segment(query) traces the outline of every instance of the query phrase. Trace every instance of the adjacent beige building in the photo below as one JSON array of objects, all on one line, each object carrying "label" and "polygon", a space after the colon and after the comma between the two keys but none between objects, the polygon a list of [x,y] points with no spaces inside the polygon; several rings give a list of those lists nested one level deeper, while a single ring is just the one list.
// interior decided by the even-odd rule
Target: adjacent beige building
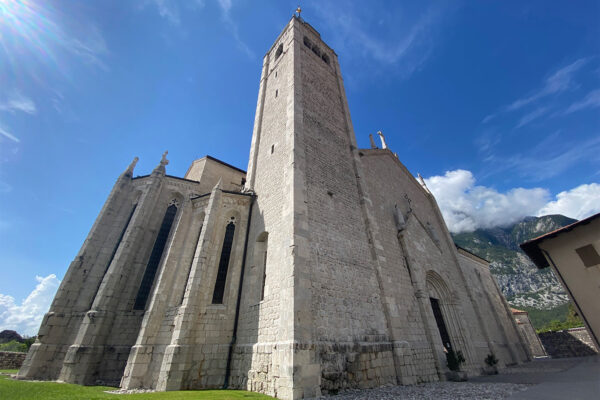
[{"label": "adjacent beige building", "polygon": [[523,250],[539,268],[551,267],[569,295],[592,337],[597,349],[599,350],[600,324],[600,213],[526,242],[520,245]]},{"label": "adjacent beige building", "polygon": [[366,388],[389,384],[410,384],[446,379],[446,350],[461,351],[467,360],[463,368],[472,376],[481,373],[487,355],[494,352],[503,366],[529,360],[530,354],[485,261],[455,246],[433,196],[385,145],[359,150],[355,138],[337,55],[321,38],[318,32],[301,18],[293,17],[264,57],[247,173],[211,157],[194,161],[183,179],[166,174],[166,156],[149,176],[133,177],[134,161],[118,179],[80,251],[69,268],[18,377],[30,379],[53,379],[84,384],[106,383],[127,388],[169,390],[229,387],[252,390],[285,399],[312,397],[349,388]]}]

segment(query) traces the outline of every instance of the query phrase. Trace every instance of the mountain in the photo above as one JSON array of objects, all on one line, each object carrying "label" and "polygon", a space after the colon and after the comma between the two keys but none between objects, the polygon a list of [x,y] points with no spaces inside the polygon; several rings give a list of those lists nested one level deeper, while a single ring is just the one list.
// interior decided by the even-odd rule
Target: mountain
[{"label": "mountain", "polygon": [[4,330],[0,332],[0,344],[5,343],[7,343],[11,341],[24,342],[24,339],[16,331],[12,330]]},{"label": "mountain", "polygon": [[548,215],[540,217],[527,217],[517,223],[504,227],[498,227],[453,234],[454,241],[460,246],[481,257],[490,261],[490,268],[508,302],[516,308],[523,308],[529,311],[534,310],[549,310],[558,308],[566,310],[566,304],[569,300],[566,294],[550,268],[539,270],[521,250],[519,244],[577,221],[561,215]]}]

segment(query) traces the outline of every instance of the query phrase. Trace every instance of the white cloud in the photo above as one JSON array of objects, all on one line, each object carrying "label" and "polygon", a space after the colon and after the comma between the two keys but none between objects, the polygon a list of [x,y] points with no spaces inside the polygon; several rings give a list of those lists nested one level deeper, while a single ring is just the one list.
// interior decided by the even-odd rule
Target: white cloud
[{"label": "white cloud", "polygon": [[471,231],[477,229],[511,224],[528,215],[535,215],[540,208],[545,205],[550,195],[547,190],[539,188],[528,189],[520,188],[515,188],[503,193],[488,187],[475,185],[475,179],[470,171],[460,170],[447,171],[444,176],[435,176],[425,179],[427,185],[436,198],[449,229],[453,232]]},{"label": "white cloud", "polygon": [[[528,95],[520,98],[496,112],[486,116],[482,121],[484,125],[502,113],[516,111],[535,103],[546,97],[564,92],[577,86],[573,80],[575,73],[581,69],[589,60],[586,58],[581,58],[566,66],[558,70],[544,80],[543,85]],[[522,117],[517,127],[520,127],[543,115],[548,110],[543,107],[541,107],[536,110]]]},{"label": "white cloud", "polygon": [[562,92],[573,87],[573,76],[587,61],[587,59],[583,58],[575,61],[567,66],[560,69],[546,79],[543,86],[535,92],[527,97],[521,98],[515,101],[507,107],[507,111],[511,111],[519,109],[529,104],[549,95]]},{"label": "white cloud", "polygon": [[31,336],[36,335],[44,315],[48,311],[54,296],[60,283],[55,274],[51,274],[46,277],[36,276],[37,284],[35,288],[20,305],[16,304],[15,300],[12,296],[0,294],[0,331],[6,329],[11,329],[17,331],[18,333]]},{"label": "white cloud", "polygon": [[[408,11],[403,7],[395,12],[388,11],[384,16],[374,10],[366,11],[362,2],[347,2],[341,8],[326,2],[320,2],[312,7],[316,9],[316,15],[324,20],[324,24],[329,27],[334,38],[333,44],[337,43],[340,48],[347,48],[346,53],[358,57],[365,57],[372,62],[395,67],[395,71],[407,77],[420,68],[429,58],[433,51],[435,34],[442,26],[442,18],[449,18],[449,7],[431,6],[419,15],[409,15]],[[388,21],[386,31],[383,27],[383,20],[387,18],[394,18]],[[398,23],[397,15],[402,15],[404,23]]]},{"label": "white cloud", "polygon": [[79,37],[72,37],[65,33],[64,45],[66,49],[87,63],[98,67],[106,71],[109,69],[103,59],[109,52],[106,42],[99,28],[93,25],[89,25],[86,30],[79,35]]},{"label": "white cloud", "polygon": [[600,89],[596,89],[589,93],[585,98],[580,101],[573,104],[565,111],[565,114],[569,114],[578,111],[588,108],[595,108],[600,107]]},{"label": "white cloud", "polygon": [[8,96],[7,96],[5,100],[0,103],[0,110],[5,111],[13,112],[18,111],[23,112],[29,114],[35,114],[37,110],[35,103],[29,98],[25,96],[19,91],[15,91]]},{"label": "white cloud", "polygon": [[230,11],[231,11],[233,5],[232,0],[218,0],[219,5],[222,11],[222,18],[224,23],[227,27],[232,35],[238,46],[249,58],[254,59],[255,55],[248,45],[241,39],[237,23],[232,19]]},{"label": "white cloud", "polygon": [[[578,163],[600,162],[600,136],[597,135],[588,140],[582,141],[569,140],[569,136],[564,132],[558,131],[549,135],[534,146],[527,149],[526,153],[518,153],[508,156],[499,156],[493,153],[493,145],[497,144],[499,139],[491,142],[490,135],[484,134],[478,141],[480,152],[485,156],[486,166],[485,176],[490,176],[502,172],[511,171],[519,176],[532,181],[539,181],[551,178],[565,172]],[[488,142],[493,143],[488,146]]]},{"label": "white cloud", "polygon": [[475,185],[476,180],[470,171],[458,169],[453,171],[448,171],[442,176],[435,176],[425,179],[426,184],[435,197],[450,231],[455,233],[483,228],[490,228],[498,226],[506,226],[516,222],[527,216],[556,214],[560,214],[576,219],[582,219],[594,214],[600,212],[600,183],[584,184],[570,190],[562,192],[556,195],[555,199],[551,199],[549,190],[541,188],[514,188],[502,193],[493,188]]},{"label": "white cloud", "polygon": [[556,200],[548,203],[536,214],[538,215],[561,214],[579,220],[600,212],[600,184],[595,183],[583,184],[570,190],[561,192],[556,196]]},{"label": "white cloud", "polygon": [[232,6],[232,1],[230,0],[218,0],[218,2],[220,6],[224,12],[228,13]]},{"label": "white cloud", "polygon": [[0,136],[3,136],[19,144],[20,140],[4,128],[1,125],[0,128]]},{"label": "white cloud", "polygon": [[548,109],[547,107],[540,107],[522,117],[516,127],[516,128],[520,128],[539,118],[545,114],[547,113]]},{"label": "white cloud", "polygon": [[153,0],[154,5],[155,5],[160,16],[165,19],[170,23],[174,25],[179,25],[181,21],[180,20],[180,15],[179,8],[175,2],[171,0]]}]

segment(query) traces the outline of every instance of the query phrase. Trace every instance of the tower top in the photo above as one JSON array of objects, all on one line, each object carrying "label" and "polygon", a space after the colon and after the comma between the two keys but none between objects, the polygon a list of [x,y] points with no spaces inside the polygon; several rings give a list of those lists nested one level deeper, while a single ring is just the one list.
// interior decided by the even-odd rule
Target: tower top
[{"label": "tower top", "polygon": [[295,11],[297,15],[297,17],[301,17],[301,14],[302,10],[299,4],[297,8]]}]

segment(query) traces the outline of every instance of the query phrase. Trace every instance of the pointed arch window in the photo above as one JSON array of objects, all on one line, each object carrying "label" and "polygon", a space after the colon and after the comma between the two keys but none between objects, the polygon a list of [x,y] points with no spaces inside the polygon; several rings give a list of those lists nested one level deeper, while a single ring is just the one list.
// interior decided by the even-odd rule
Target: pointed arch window
[{"label": "pointed arch window", "polygon": [[213,295],[212,304],[222,304],[224,295],[225,286],[232,247],[235,230],[235,225],[232,220],[226,227],[224,239],[219,263],[215,286],[214,288]]},{"label": "pointed arch window", "polygon": [[174,219],[177,212],[177,207],[176,203],[172,203],[166,210],[160,229],[158,233],[143,277],[138,291],[134,305],[134,310],[144,310],[154,281],[155,276],[161,260],[167,240],[169,236]]}]

